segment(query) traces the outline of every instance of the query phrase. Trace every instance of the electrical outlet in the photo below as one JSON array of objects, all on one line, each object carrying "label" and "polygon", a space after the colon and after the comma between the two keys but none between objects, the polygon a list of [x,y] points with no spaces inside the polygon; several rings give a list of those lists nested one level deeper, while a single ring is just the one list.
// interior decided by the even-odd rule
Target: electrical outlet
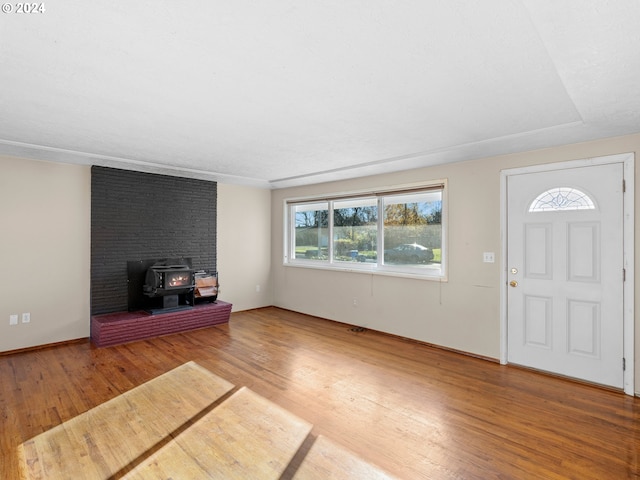
[{"label": "electrical outlet", "polygon": [[18,323],[18,315],[16,314],[11,314],[9,320],[9,324],[12,325],[17,325]]},{"label": "electrical outlet", "polygon": [[22,313],[22,323],[29,323],[30,321],[30,313]]},{"label": "electrical outlet", "polygon": [[358,306],[358,302],[357,298],[353,298],[353,307],[357,307]]},{"label": "electrical outlet", "polygon": [[256,292],[260,292],[261,291],[261,287],[258,283],[258,285],[256,285]]}]

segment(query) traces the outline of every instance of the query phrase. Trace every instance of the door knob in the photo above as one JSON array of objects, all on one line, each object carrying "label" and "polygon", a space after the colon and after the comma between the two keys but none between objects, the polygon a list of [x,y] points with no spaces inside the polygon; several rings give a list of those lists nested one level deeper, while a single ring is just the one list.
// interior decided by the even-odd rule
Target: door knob
[{"label": "door knob", "polygon": [[517,287],[518,283],[517,281],[513,280],[508,284],[512,287]]}]

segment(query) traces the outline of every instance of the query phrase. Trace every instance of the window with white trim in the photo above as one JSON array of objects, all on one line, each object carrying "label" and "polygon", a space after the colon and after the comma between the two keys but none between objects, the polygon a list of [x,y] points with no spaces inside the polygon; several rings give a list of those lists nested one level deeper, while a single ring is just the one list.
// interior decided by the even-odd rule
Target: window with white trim
[{"label": "window with white trim", "polygon": [[444,183],[392,191],[347,194],[334,197],[286,200],[286,241],[284,261],[286,265],[348,270],[358,270],[376,273],[430,277],[440,279],[445,278],[444,205]]}]

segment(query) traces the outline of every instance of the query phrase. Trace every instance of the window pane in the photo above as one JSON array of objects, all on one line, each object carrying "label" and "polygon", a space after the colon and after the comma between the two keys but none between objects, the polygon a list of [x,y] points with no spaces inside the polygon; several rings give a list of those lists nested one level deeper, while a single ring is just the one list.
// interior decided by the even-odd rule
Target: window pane
[{"label": "window pane", "polygon": [[442,190],[436,190],[428,192],[389,196],[384,198],[384,255],[383,264],[388,265],[420,266],[440,263],[442,251]]},{"label": "window pane", "polygon": [[292,211],[295,223],[295,236],[292,257],[300,259],[321,260],[328,261],[328,237],[329,233],[328,224],[328,202],[319,202],[321,203],[303,204],[296,205],[292,207]]},{"label": "window pane", "polygon": [[377,257],[377,234],[378,210],[376,198],[366,198],[335,201],[333,205],[333,238],[334,244],[333,253],[335,261],[370,262],[376,263]]},{"label": "window pane", "polygon": [[595,209],[595,205],[589,196],[582,191],[569,187],[557,187],[546,191],[539,195],[530,205],[529,212],[565,211],[568,210],[590,210]]}]

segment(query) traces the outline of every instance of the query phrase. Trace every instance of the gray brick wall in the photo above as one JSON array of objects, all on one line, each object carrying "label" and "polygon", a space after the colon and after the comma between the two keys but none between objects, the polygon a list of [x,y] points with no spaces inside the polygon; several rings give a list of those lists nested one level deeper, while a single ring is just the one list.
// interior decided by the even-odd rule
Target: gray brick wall
[{"label": "gray brick wall", "polygon": [[128,295],[127,282],[127,261],[174,257],[191,257],[195,269],[216,270],[216,219],[217,183],[208,181],[130,171],[94,166],[91,172],[91,311],[93,315],[127,310]]}]

